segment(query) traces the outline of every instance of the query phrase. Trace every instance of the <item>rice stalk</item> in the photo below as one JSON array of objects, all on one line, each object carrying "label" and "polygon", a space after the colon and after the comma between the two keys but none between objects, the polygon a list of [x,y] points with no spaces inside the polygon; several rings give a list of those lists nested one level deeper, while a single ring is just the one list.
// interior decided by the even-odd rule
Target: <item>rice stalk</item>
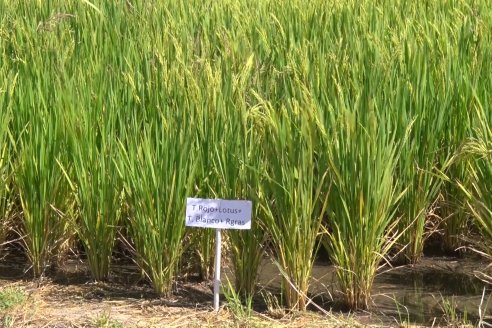
[{"label": "rice stalk", "polygon": [[465,162],[469,180],[467,184],[458,182],[458,185],[461,189],[466,197],[466,206],[480,232],[484,239],[483,241],[476,241],[474,246],[479,250],[490,255],[492,251],[492,188],[490,182],[492,179],[492,128],[490,122],[492,117],[490,109],[488,105],[484,105],[483,100],[487,99],[488,95],[481,97],[474,91],[475,109],[478,124],[474,130],[474,136],[469,139],[464,145],[460,155]]},{"label": "rice stalk", "polygon": [[216,149],[214,163],[217,178],[220,183],[214,194],[229,199],[243,199],[253,201],[252,222],[251,230],[229,230],[228,234],[230,242],[229,246],[235,275],[235,282],[236,292],[244,301],[254,296],[258,271],[265,252],[266,231],[262,228],[264,220],[260,211],[262,199],[259,190],[262,183],[261,174],[262,158],[261,149],[255,143],[257,136],[254,131],[255,125],[254,109],[247,110],[239,107],[234,114],[225,116],[227,129],[223,134],[223,140]]},{"label": "rice stalk", "polygon": [[328,238],[329,255],[337,269],[338,279],[345,302],[351,309],[367,309],[372,286],[377,269],[397,240],[395,226],[398,222],[395,211],[395,205],[401,196],[395,175],[397,168],[400,145],[391,131],[391,121],[382,113],[380,117],[375,109],[362,99],[357,103],[358,107],[351,109],[341,107],[338,112],[333,114],[329,126],[337,126],[337,130],[326,136],[327,158],[329,164],[332,189],[330,193],[326,233]]},{"label": "rice stalk", "polygon": [[193,185],[195,165],[190,159],[194,156],[191,140],[187,137],[188,129],[179,121],[166,118],[162,113],[157,115],[154,122],[148,124],[141,130],[130,129],[125,144],[121,143],[121,153],[118,159],[118,166],[123,178],[125,191],[130,213],[129,220],[131,239],[134,244],[138,261],[145,273],[149,278],[156,292],[162,295],[169,295],[172,291],[172,284],[183,249],[185,202],[186,198],[190,193]]},{"label": "rice stalk", "polygon": [[59,247],[65,240],[69,221],[66,217],[68,186],[61,168],[58,163],[62,155],[62,141],[59,123],[54,116],[43,117],[43,113],[41,110],[29,123],[19,142],[19,147],[16,164],[15,182],[22,209],[22,226],[23,244],[31,263],[31,267],[34,277],[40,277],[56,255]]},{"label": "rice stalk", "polygon": [[13,151],[11,145],[9,133],[9,125],[11,117],[10,109],[4,107],[5,96],[0,93],[0,254],[5,245],[6,239],[11,227],[11,218],[14,202],[14,195],[12,181],[13,173],[12,175],[11,157],[10,157]]},{"label": "rice stalk", "polygon": [[314,261],[314,255],[318,248],[317,237],[320,232],[322,220],[327,206],[327,181],[325,172],[319,171],[316,160],[317,130],[314,109],[307,104],[302,105],[293,99],[288,107],[274,108],[268,101],[262,104],[266,107],[264,143],[265,155],[264,180],[261,193],[266,199],[261,203],[265,227],[270,235],[275,252],[280,264],[286,275],[283,279],[283,286],[288,308],[306,310],[309,284]]},{"label": "rice stalk", "polygon": [[115,118],[97,112],[93,109],[85,109],[80,120],[76,120],[76,115],[72,113],[72,122],[66,122],[71,128],[70,136],[73,168],[73,178],[71,183],[75,194],[78,207],[77,213],[79,218],[77,228],[78,236],[84,247],[92,277],[96,280],[102,280],[107,279],[110,271],[110,265],[121,213],[122,183],[115,164],[116,153],[119,149],[114,131]]}]

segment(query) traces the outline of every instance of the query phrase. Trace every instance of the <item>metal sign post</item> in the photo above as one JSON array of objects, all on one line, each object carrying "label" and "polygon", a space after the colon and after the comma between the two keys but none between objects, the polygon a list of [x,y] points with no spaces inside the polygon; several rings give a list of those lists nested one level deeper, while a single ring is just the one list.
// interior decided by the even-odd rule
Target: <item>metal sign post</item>
[{"label": "metal sign post", "polygon": [[221,274],[220,270],[221,258],[221,229],[216,229],[215,238],[215,265],[214,288],[214,311],[218,311],[219,309],[219,302],[220,284]]}]

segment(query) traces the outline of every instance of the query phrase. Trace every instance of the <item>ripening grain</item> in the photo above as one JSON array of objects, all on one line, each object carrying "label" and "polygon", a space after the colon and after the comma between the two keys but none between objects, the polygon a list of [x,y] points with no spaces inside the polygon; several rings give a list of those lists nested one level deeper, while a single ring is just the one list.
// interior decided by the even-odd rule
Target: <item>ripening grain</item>
[{"label": "ripening grain", "polygon": [[387,1],[225,0],[221,1],[52,1],[4,1],[0,3],[0,242],[10,228],[9,218],[18,213],[17,232],[22,242],[35,276],[44,274],[67,239],[76,234],[89,263],[94,279],[104,279],[110,274],[113,249],[119,237],[132,253],[142,272],[160,294],[169,294],[185,254],[198,253],[204,277],[211,264],[212,233],[184,229],[185,197],[247,198],[254,200],[254,231],[230,234],[228,240],[236,276],[236,286],[246,297],[254,293],[257,270],[266,252],[275,258],[283,274],[283,293],[289,308],[305,309],[309,301],[311,271],[317,250],[323,243],[337,269],[344,300],[351,308],[367,308],[374,276],[383,263],[419,262],[431,227],[443,227],[445,248],[460,247],[471,218],[483,238],[490,238],[490,191],[489,162],[492,82],[492,8],[487,0]]}]

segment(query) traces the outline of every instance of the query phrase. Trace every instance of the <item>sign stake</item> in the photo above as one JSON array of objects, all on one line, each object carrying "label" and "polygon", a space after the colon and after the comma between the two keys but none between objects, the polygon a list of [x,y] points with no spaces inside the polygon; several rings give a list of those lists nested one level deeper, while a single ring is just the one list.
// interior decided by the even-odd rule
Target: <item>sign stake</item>
[{"label": "sign stake", "polygon": [[220,282],[221,277],[220,279],[221,274],[220,274],[221,252],[221,229],[216,229],[215,240],[215,266],[214,289],[214,311],[218,312],[219,308],[219,302]]}]

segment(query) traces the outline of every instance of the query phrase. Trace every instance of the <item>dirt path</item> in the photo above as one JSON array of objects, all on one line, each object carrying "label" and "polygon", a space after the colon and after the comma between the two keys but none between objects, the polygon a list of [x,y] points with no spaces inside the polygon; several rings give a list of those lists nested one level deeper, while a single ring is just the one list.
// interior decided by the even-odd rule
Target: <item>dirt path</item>
[{"label": "dirt path", "polygon": [[[242,316],[224,305],[218,313],[213,312],[209,302],[192,304],[193,299],[198,300],[207,294],[208,288],[205,284],[190,283],[182,285],[176,296],[168,298],[147,298],[143,295],[148,291],[141,287],[128,288],[126,292],[120,285],[99,283],[88,283],[80,285],[65,285],[47,281],[39,285],[31,281],[18,281],[0,280],[0,290],[16,290],[26,296],[21,303],[0,311],[3,327],[118,327],[350,327],[357,326],[356,321],[348,317],[309,312],[301,314],[286,314],[280,318],[274,318],[266,314],[254,312],[251,317]],[[142,297],[137,297],[140,292]]]}]

